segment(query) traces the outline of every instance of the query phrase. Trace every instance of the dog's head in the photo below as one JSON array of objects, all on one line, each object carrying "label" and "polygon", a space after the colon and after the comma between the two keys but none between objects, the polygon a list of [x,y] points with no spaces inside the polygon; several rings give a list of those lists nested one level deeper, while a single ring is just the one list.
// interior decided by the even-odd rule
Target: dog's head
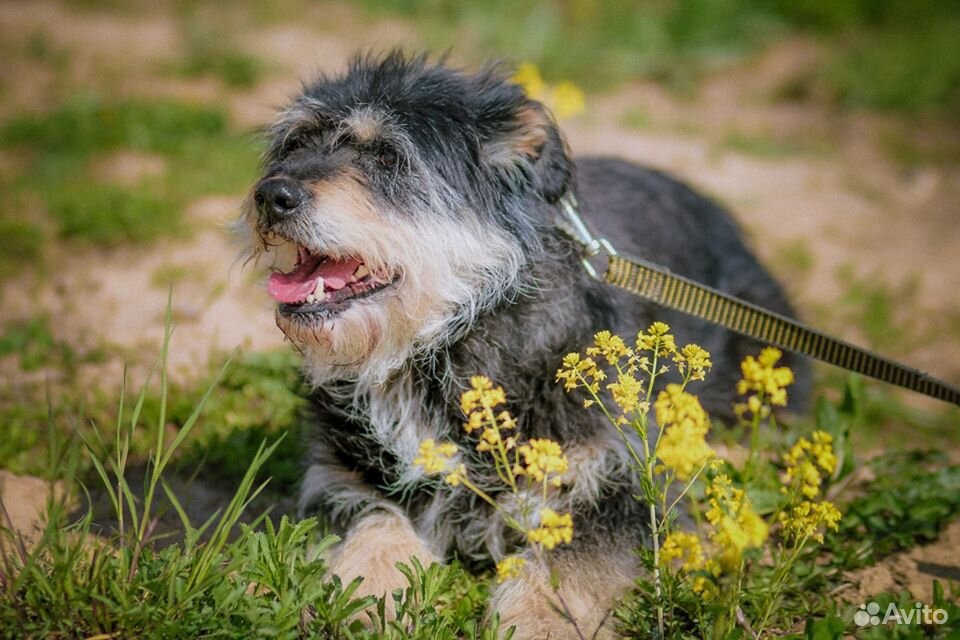
[{"label": "dog's head", "polygon": [[536,252],[546,204],[555,202],[567,189],[572,167],[558,129],[547,111],[494,68],[470,76],[438,63],[393,53],[381,58],[357,57],[343,75],[322,78],[306,87],[270,128],[262,176],[251,192],[242,221],[252,237],[251,255],[272,270],[267,288],[277,304],[277,325],[306,356],[314,383],[335,378],[383,379],[420,349],[429,349],[461,332],[483,311],[517,293],[528,258]]}]

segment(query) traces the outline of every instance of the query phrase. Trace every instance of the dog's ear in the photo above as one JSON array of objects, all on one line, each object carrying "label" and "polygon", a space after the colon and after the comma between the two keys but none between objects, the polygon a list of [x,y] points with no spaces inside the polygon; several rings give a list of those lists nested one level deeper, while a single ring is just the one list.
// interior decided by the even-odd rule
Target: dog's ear
[{"label": "dog's ear", "polygon": [[572,178],[572,165],[566,143],[554,119],[540,102],[527,100],[514,111],[510,118],[502,127],[484,146],[484,154],[487,161],[502,179],[516,185],[518,181],[527,182],[539,196],[547,202],[554,203],[567,191]]}]

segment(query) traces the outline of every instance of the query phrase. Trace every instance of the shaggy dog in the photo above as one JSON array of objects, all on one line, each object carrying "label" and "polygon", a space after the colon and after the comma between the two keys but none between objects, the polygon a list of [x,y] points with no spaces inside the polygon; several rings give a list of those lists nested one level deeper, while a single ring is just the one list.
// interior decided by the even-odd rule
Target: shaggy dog
[{"label": "shaggy dog", "polygon": [[[557,226],[561,196],[574,194],[584,219],[623,252],[643,257],[683,275],[789,316],[792,312],[781,289],[745,246],[735,224],[721,208],[666,175],[612,158],[571,158],[558,126],[547,110],[493,67],[471,75],[421,57],[394,54],[356,58],[344,73],[311,81],[271,125],[261,178],[254,187],[243,218],[252,238],[251,255],[272,270],[267,289],[276,302],[277,325],[304,357],[304,372],[313,389],[313,427],[300,502],[302,510],[322,513],[346,534],[331,569],[346,580],[363,575],[363,592],[380,595],[406,583],[393,565],[414,555],[425,561],[455,556],[479,568],[513,552],[524,541],[472,492],[429,476],[412,463],[424,439],[451,440],[471,452],[477,440],[463,432],[459,398],[472,375],[482,374],[504,386],[520,437],[550,438],[562,444],[571,466],[551,504],[574,515],[575,539],[552,552],[565,602],[588,637],[604,622],[605,613],[637,573],[634,549],[644,542],[646,508],[633,498],[638,490],[620,437],[599,413],[584,411],[579,397],[565,393],[553,378],[564,354],[582,349],[599,329],[609,329],[627,336],[659,319],[670,324],[678,341],[698,343],[711,352],[716,366],[699,396],[708,410],[728,415],[739,361],[760,346],[720,329],[671,313],[590,278],[579,262],[579,247]],[[503,629],[517,624],[517,638],[575,636],[572,626],[548,605],[549,578],[530,564],[526,573],[494,590],[490,607],[501,615]],[[509,510],[511,494],[503,490],[487,457],[465,458],[470,475]],[[797,373],[793,404],[805,395],[807,372],[802,363],[788,362]]]}]

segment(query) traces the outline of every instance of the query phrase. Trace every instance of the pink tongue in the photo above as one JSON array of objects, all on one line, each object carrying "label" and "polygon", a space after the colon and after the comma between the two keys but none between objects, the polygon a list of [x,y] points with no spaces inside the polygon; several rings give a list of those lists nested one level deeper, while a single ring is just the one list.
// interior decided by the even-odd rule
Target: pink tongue
[{"label": "pink tongue", "polygon": [[324,279],[324,290],[338,290],[344,287],[361,262],[354,258],[349,258],[339,261],[325,260],[315,256],[308,256],[292,271],[288,273],[272,273],[268,283],[268,293],[279,302],[291,304],[305,301],[307,296],[315,292],[319,278]]}]

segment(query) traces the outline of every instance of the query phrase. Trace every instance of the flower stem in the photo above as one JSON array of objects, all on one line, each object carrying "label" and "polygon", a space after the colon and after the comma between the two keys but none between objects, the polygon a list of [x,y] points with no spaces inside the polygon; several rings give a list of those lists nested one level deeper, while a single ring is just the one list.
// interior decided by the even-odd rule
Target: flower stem
[{"label": "flower stem", "polygon": [[[658,636],[661,640],[665,637],[664,618],[664,613],[659,555],[659,526],[657,520],[655,501],[650,500],[649,508],[654,557],[654,577],[655,595],[657,603]],[[651,459],[648,435],[648,420],[643,416],[642,442],[644,449],[644,465],[649,487],[653,489],[654,483],[653,470],[655,461]],[[653,356],[646,398],[648,402],[652,399],[654,385],[657,375],[657,368],[660,343],[659,337],[653,346]]]},{"label": "flower stem", "polygon": [[785,578],[789,573],[794,563],[799,556],[809,536],[804,536],[795,547],[785,562],[779,567],[777,572],[774,577],[773,586],[770,592],[770,596],[765,603],[762,615],[756,629],[756,637],[760,637],[772,611],[780,596]]},{"label": "flower stem", "polygon": [[664,637],[664,612],[662,598],[662,589],[659,562],[659,535],[655,504],[651,502],[649,507],[651,522],[651,529],[653,533],[654,569],[653,568],[654,576],[655,592],[657,604],[658,630],[658,637],[662,640]]}]

